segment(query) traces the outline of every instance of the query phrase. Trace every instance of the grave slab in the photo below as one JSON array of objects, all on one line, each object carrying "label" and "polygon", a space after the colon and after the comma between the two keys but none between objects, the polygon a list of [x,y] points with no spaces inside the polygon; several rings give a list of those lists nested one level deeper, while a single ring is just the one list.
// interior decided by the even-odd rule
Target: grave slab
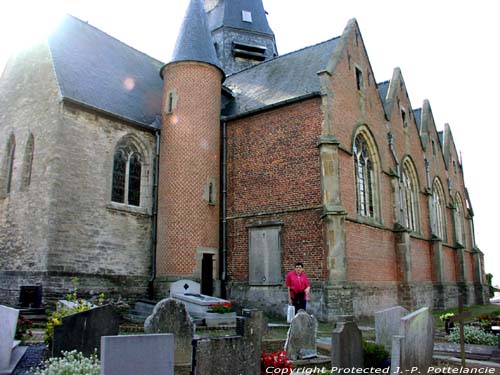
[{"label": "grave slab", "polygon": [[289,359],[294,360],[298,360],[309,359],[317,357],[316,344],[317,326],[317,322],[315,318],[301,309],[295,316],[290,324],[290,326],[285,344],[285,350]]},{"label": "grave slab", "polygon": [[24,354],[27,348],[25,347],[19,347],[19,341],[14,341],[17,324],[19,314],[19,310],[11,308],[6,306],[0,305],[0,375],[10,375]]},{"label": "grave slab", "polygon": [[173,334],[151,334],[149,335],[134,335],[112,336],[105,336],[101,338],[101,375],[174,375],[174,338]]},{"label": "grave slab", "polygon": [[392,340],[393,336],[399,334],[400,324],[400,319],[410,312],[402,306],[396,306],[375,312],[375,324],[376,342],[383,345],[390,353],[392,345]]},{"label": "grave slab", "polygon": [[363,359],[362,336],[361,332],[356,324],[353,316],[346,315],[339,316],[335,327],[332,333],[332,368],[338,369],[335,373],[342,373],[340,369],[351,368],[363,368]]}]

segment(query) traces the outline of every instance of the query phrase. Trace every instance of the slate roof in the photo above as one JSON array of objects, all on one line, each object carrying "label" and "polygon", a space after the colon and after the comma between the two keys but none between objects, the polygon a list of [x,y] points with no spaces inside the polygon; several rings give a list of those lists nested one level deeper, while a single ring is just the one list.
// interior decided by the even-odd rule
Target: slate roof
[{"label": "slate roof", "polygon": [[383,103],[385,104],[386,102],[387,93],[389,89],[390,83],[390,81],[385,81],[377,84],[379,95]]},{"label": "slate roof", "polygon": [[224,85],[230,89],[235,97],[235,101],[230,116],[243,114],[267,106],[308,95],[320,92],[320,83],[317,73],[325,69],[336,47],[339,37],[326,41],[267,61],[227,77]]},{"label": "slate roof", "polygon": [[420,107],[419,109],[415,109],[413,112],[417,126],[417,127],[420,132],[421,126],[421,118],[422,110]]},{"label": "slate roof", "polygon": [[125,44],[90,25],[72,16],[66,16],[50,36],[48,42],[61,95],[63,97],[151,128],[159,127],[156,117],[161,114],[161,103],[163,82],[158,74],[163,63]]},{"label": "slate roof", "polygon": [[[250,30],[250,31],[273,35],[273,32],[269,25],[263,5],[262,0],[220,0],[218,4],[213,10],[208,13],[208,19],[210,30],[213,31],[223,26],[232,27],[239,29]],[[242,21],[242,9],[251,12],[252,18],[252,23]]]},{"label": "slate roof", "polygon": [[197,61],[207,63],[217,67],[222,71],[215,49],[214,45],[208,25],[207,17],[201,0],[191,0],[186,12],[170,63],[181,61]]}]

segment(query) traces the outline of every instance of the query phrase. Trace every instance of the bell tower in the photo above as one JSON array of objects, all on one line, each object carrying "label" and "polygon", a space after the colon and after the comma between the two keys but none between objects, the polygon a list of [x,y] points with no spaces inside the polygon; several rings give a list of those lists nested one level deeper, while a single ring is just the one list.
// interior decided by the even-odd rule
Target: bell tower
[{"label": "bell tower", "polygon": [[182,278],[202,279],[202,269],[206,279],[211,281],[210,274],[215,281],[218,277],[219,251],[219,219],[220,131],[221,87],[225,75],[219,64],[209,29],[202,0],[191,0],[182,25],[171,61],[162,68],[161,73],[164,83],[163,94],[160,163],[159,173],[157,242],[156,265],[158,278],[167,282]]},{"label": "bell tower", "polygon": [[209,26],[218,58],[225,72],[229,75],[250,67],[261,62],[274,58],[278,54],[275,41],[275,36],[268,23],[262,0],[205,0],[205,7],[208,17]]}]

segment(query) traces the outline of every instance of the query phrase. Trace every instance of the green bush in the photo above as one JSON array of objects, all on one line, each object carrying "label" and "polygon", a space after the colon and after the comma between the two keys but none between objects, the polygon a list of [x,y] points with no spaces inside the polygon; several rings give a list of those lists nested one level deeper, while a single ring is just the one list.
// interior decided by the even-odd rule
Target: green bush
[{"label": "green bush", "polygon": [[42,366],[32,370],[31,371],[30,375],[100,375],[100,363],[96,353],[89,358],[84,356],[81,352],[74,350],[69,352],[63,352],[63,358],[51,358],[43,362]]},{"label": "green bush", "polygon": [[383,345],[369,342],[363,341],[363,351],[364,367],[367,368],[371,367],[374,368],[382,368],[387,366],[390,355],[387,351]]},{"label": "green bush", "polygon": [[[488,345],[494,346],[497,345],[497,338],[494,334],[489,334],[477,327],[471,326],[464,326],[464,340],[465,344]],[[451,331],[447,338],[451,342],[456,343],[460,343],[460,332],[459,327],[454,327]]]}]

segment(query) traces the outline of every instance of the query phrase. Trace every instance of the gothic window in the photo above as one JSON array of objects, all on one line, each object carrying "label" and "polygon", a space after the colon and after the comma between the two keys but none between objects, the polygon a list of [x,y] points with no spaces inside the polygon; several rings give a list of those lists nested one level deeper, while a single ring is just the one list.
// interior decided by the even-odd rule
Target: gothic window
[{"label": "gothic window", "polygon": [[456,207],[455,212],[455,228],[456,240],[458,244],[465,245],[465,223],[464,210],[462,200],[460,195],[457,192],[455,202]]},{"label": "gothic window", "polygon": [[432,195],[431,225],[432,229],[432,234],[438,237],[444,241],[446,240],[446,229],[444,209],[445,205],[443,189],[441,184],[438,179],[435,179],[433,186]]},{"label": "gothic window", "polygon": [[21,186],[21,190],[26,190],[31,182],[32,167],[34,150],[34,139],[33,134],[30,133],[26,144],[24,157],[23,164],[23,168]]},{"label": "gothic window", "polygon": [[406,159],[403,163],[402,176],[402,182],[403,186],[402,193],[402,205],[404,217],[404,223],[406,227],[412,231],[417,232],[419,223],[418,216],[418,181],[414,166],[410,159]]},{"label": "gothic window", "polygon": [[369,217],[377,217],[376,202],[376,178],[373,152],[364,133],[358,133],[355,138],[353,148],[354,164],[356,191],[357,213],[362,216]]},{"label": "gothic window", "polygon": [[362,71],[356,67],[355,70],[356,76],[356,80],[357,90],[361,91],[362,90],[364,89],[363,76]]},{"label": "gothic window", "polygon": [[135,146],[130,141],[126,141],[119,143],[115,150],[113,162],[113,170],[112,195],[111,199],[113,202],[125,204],[132,206],[140,206],[141,191],[142,161],[141,155]]},{"label": "gothic window", "polygon": [[16,144],[14,135],[11,134],[7,143],[6,152],[0,173],[0,192],[1,196],[5,197],[11,192],[12,188],[12,182],[14,165],[15,149]]}]

